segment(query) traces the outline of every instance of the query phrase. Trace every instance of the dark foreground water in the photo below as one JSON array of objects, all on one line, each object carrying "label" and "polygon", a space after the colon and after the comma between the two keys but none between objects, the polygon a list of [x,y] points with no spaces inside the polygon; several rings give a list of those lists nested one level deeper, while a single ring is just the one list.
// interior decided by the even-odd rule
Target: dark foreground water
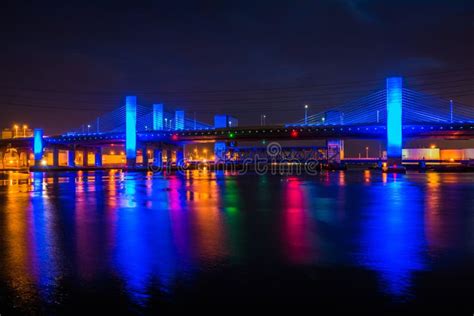
[{"label": "dark foreground water", "polygon": [[448,309],[471,316],[474,311],[474,174],[413,174],[389,176],[376,172],[353,171],[325,173],[317,176],[228,176],[206,172],[167,176],[109,172],[17,175],[0,182],[0,312],[2,316],[16,313],[65,314],[77,313],[90,314],[105,307],[113,312],[142,313],[207,306],[206,311],[225,313],[239,309],[247,310],[246,304],[259,304],[267,310],[280,309],[279,305],[293,305],[296,309],[312,304],[311,315],[326,308],[351,312],[362,310],[379,312],[411,310],[436,311]]}]

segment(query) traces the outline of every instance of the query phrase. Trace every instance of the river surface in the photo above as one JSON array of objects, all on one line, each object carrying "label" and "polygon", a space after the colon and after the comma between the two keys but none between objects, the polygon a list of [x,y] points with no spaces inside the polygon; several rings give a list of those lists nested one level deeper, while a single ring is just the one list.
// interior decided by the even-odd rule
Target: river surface
[{"label": "river surface", "polygon": [[409,173],[405,175],[388,175],[373,171],[329,172],[314,176],[270,175],[235,175],[202,171],[167,175],[98,171],[92,172],[12,174],[0,183],[0,314],[68,314],[78,312],[90,314],[100,308],[137,314],[205,306],[209,310],[225,304],[238,309],[248,304],[258,304],[269,309],[284,305],[300,307],[310,304],[316,309],[386,311],[455,309],[472,315],[474,311],[474,174]]}]

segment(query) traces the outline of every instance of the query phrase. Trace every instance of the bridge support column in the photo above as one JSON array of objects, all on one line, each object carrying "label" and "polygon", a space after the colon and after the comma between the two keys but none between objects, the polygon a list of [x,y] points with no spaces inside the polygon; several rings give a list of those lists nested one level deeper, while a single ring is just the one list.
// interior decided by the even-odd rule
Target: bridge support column
[{"label": "bridge support column", "polygon": [[226,159],[226,151],[227,147],[225,142],[216,142],[214,145],[214,155],[215,159],[213,159],[217,162],[218,161],[225,161]]},{"label": "bridge support column", "polygon": [[155,148],[153,152],[153,166],[158,167],[162,167],[162,149],[160,148]]},{"label": "bridge support column", "polygon": [[43,158],[43,154],[44,146],[43,139],[44,131],[41,129],[34,129],[34,144],[33,146],[34,152],[35,166],[40,166]]},{"label": "bridge support column", "polygon": [[102,167],[103,163],[102,154],[102,149],[101,147],[97,147],[95,151],[95,166],[98,167]]},{"label": "bridge support column", "polygon": [[88,157],[89,151],[86,147],[83,151],[83,167],[87,167],[89,165],[89,161]]},{"label": "bridge support column", "polygon": [[142,163],[144,167],[148,167],[149,163],[148,151],[146,146],[145,145],[142,149]]},{"label": "bridge support column", "polygon": [[172,162],[172,151],[168,148],[167,147],[166,152],[167,166],[170,166]]},{"label": "bridge support column", "polygon": [[53,151],[53,167],[59,167],[59,149],[57,148],[53,148],[52,153]]},{"label": "bridge support column", "polygon": [[387,123],[387,152],[388,164],[389,166],[396,165],[401,165],[402,159],[402,77],[391,77],[386,79],[386,89],[387,97],[386,95]]},{"label": "bridge support column", "polygon": [[136,96],[127,96],[126,99],[126,155],[127,167],[136,167],[137,136],[136,129],[137,113],[136,109],[137,105],[136,100]]},{"label": "bridge support column", "polygon": [[70,147],[68,151],[68,167],[75,167],[75,153],[76,155],[75,147],[73,146]]},{"label": "bridge support column", "polygon": [[184,149],[183,147],[179,147],[176,151],[176,165],[181,167],[184,166]]}]

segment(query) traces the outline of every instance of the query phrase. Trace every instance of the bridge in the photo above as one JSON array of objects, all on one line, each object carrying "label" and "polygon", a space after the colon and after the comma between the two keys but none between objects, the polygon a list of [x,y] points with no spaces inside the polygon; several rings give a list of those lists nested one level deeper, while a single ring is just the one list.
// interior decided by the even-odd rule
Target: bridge
[{"label": "bridge", "polygon": [[[386,79],[386,88],[358,99],[346,103],[326,111],[307,116],[296,122],[275,126],[239,126],[237,119],[226,114],[214,115],[214,125],[208,125],[185,116],[185,111],[166,112],[162,103],[149,106],[138,105],[136,96],[127,96],[124,105],[62,135],[45,136],[43,130],[38,128],[34,130],[34,137],[6,139],[0,141],[0,159],[4,168],[9,166],[3,159],[8,151],[16,151],[19,160],[23,161],[25,166],[33,165],[38,168],[60,167],[60,157],[65,156],[63,160],[68,168],[103,167],[105,157],[110,165],[120,165],[130,168],[152,164],[160,167],[164,161],[182,163],[184,159],[183,145],[197,143],[214,143],[214,160],[225,161],[228,157],[227,153],[238,148],[238,141],[258,141],[327,140],[327,158],[338,162],[344,158],[344,139],[370,139],[385,140],[387,145],[387,159],[389,165],[401,165],[403,139],[415,138],[474,139],[474,108],[462,104],[413,91],[403,87],[402,77],[391,77]],[[112,153],[116,147],[121,152],[115,158],[107,157],[104,151],[105,147]]]}]

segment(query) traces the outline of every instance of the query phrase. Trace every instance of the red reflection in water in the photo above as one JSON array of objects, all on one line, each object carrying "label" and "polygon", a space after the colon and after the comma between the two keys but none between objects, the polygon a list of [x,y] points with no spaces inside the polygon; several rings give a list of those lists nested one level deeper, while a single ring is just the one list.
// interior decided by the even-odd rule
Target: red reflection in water
[{"label": "red reflection in water", "polygon": [[289,178],[285,185],[283,218],[283,235],[286,254],[289,260],[293,263],[304,264],[310,262],[312,253],[310,237],[310,226],[311,220],[308,216],[307,211],[307,199],[305,195],[305,192],[297,178]]},{"label": "red reflection in water", "polygon": [[185,213],[180,201],[181,199],[179,191],[181,186],[181,181],[177,177],[173,176],[168,179],[169,188],[167,188],[168,192],[168,196],[167,198],[169,211],[171,222],[172,232],[175,245],[179,254],[184,257],[188,257],[190,249],[189,244],[189,236],[187,228],[187,214]]}]

